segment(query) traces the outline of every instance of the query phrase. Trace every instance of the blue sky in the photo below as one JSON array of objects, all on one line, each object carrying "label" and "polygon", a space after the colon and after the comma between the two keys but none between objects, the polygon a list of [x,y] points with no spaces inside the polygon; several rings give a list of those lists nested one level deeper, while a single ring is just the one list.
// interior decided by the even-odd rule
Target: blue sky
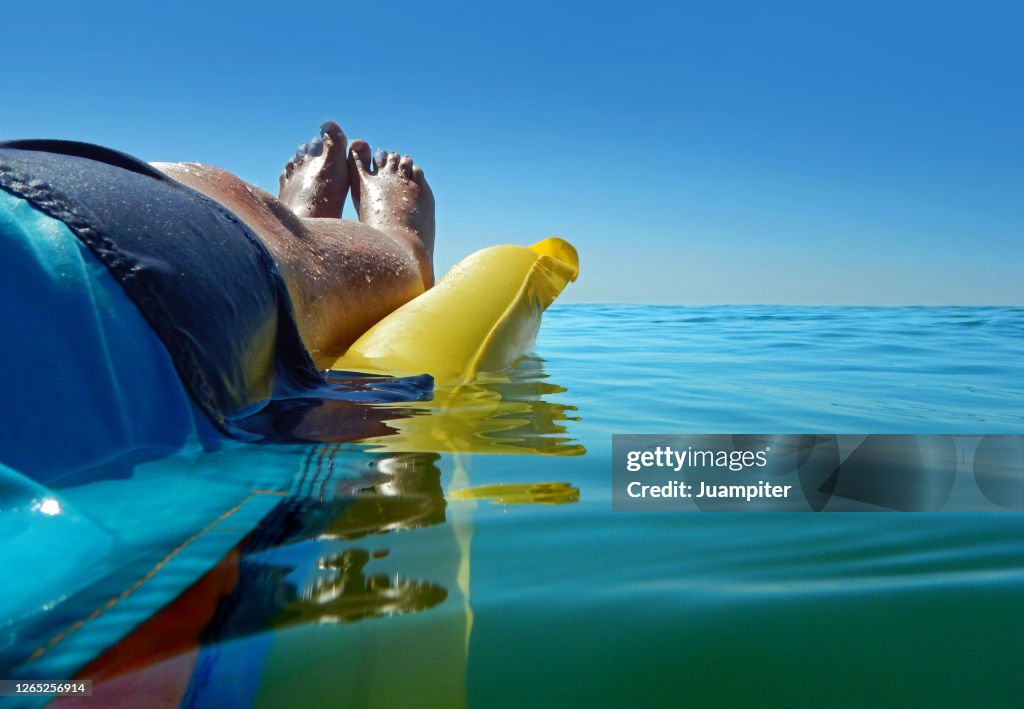
[{"label": "blue sky", "polygon": [[412,155],[424,166],[438,199],[438,270],[483,245],[564,236],[580,250],[583,274],[564,299],[581,302],[941,304],[1024,304],[1024,51],[1019,36],[1024,13],[1012,3],[626,3],[611,7],[547,1],[509,3],[73,3],[21,4],[4,9],[6,71],[0,101],[0,138],[64,137],[103,143],[149,160],[192,160],[217,164],[273,192],[283,161],[330,116],[351,136]]}]

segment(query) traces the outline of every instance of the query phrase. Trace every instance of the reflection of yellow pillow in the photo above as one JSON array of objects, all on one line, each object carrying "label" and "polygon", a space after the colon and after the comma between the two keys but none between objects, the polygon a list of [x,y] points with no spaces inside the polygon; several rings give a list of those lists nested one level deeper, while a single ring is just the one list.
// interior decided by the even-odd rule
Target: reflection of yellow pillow
[{"label": "reflection of yellow pillow", "polygon": [[343,356],[334,363],[333,369],[400,375],[430,373],[441,384],[471,380],[480,372],[501,371],[520,359],[534,343],[542,313],[578,273],[578,258],[575,250],[569,243],[557,238],[548,238],[529,247],[507,245],[493,246],[474,253],[455,265],[434,287],[384,318],[355,342]]},{"label": "reflection of yellow pillow", "polygon": [[544,504],[553,505],[579,502],[579,489],[565,482],[538,482],[516,484],[503,483],[456,489],[449,492],[448,499],[453,500],[490,500],[493,504],[504,505],[531,504]]}]

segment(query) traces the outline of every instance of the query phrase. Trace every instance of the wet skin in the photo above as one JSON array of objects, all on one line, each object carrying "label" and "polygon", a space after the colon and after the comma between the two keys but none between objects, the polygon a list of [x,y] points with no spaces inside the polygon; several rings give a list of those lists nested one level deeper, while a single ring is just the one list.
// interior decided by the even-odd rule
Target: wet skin
[{"label": "wet skin", "polygon": [[[409,157],[379,152],[376,164],[371,163],[369,146],[363,141],[354,141],[349,151],[344,133],[334,122],[324,122],[319,136],[303,146],[285,166],[277,198],[220,168],[194,163],[153,163],[158,170],[219,202],[241,218],[267,246],[285,280],[304,344],[319,367],[326,368],[377,321],[433,285],[434,198],[421,170]],[[351,185],[359,221],[341,219],[341,210]]]}]

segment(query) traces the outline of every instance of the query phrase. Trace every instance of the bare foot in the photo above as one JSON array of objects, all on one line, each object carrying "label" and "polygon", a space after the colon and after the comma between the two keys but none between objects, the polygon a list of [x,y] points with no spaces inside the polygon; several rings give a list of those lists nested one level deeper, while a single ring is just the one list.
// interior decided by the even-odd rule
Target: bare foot
[{"label": "bare foot", "polygon": [[349,173],[346,161],[347,138],[338,125],[332,121],[325,121],[320,127],[320,135],[300,146],[296,154],[286,165],[280,177],[279,201],[286,205],[299,217],[328,218],[340,218],[343,206],[349,187]]},{"label": "bare foot", "polygon": [[356,140],[351,145],[349,155],[349,167],[353,201],[360,221],[405,243],[413,249],[424,273],[424,285],[428,288],[433,285],[432,261],[435,233],[435,207],[433,194],[425,179],[422,168],[414,164],[411,157],[379,151],[371,167],[370,148],[366,141]]}]

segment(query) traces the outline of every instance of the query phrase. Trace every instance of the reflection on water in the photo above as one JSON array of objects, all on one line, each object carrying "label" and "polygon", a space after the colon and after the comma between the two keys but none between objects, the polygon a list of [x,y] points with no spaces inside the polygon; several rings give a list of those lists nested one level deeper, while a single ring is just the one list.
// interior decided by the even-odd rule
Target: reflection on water
[{"label": "reflection on water", "polygon": [[545,483],[505,484],[486,485],[454,490],[449,494],[452,500],[487,500],[500,505],[537,504],[564,504],[578,502],[580,493],[579,489],[565,482],[549,482]]},{"label": "reflection on water", "polygon": [[448,595],[446,589],[428,582],[414,581],[379,573],[367,576],[364,568],[372,555],[363,549],[348,549],[340,554],[320,559],[317,567],[324,573],[318,580],[304,590],[301,600],[288,606],[281,615],[288,620],[283,623],[279,617],[276,627],[297,622],[352,622],[371,617],[415,612],[432,608],[445,600]]},{"label": "reflection on water", "polygon": [[[357,685],[400,702],[433,696],[433,703],[456,706],[465,702],[465,674],[472,617],[469,602],[469,545],[472,532],[471,518],[449,519],[444,487],[452,488],[450,496],[471,513],[477,499],[506,505],[574,503],[579,500],[579,488],[564,482],[504,483],[471,486],[468,475],[471,456],[457,456],[443,472],[441,452],[579,455],[585,451],[565,431],[574,408],[545,398],[566,390],[548,381],[540,358],[528,358],[509,374],[435,393],[432,401],[398,404],[337,402],[297,409],[288,426],[293,441],[299,431],[325,441],[305,449],[290,491],[235,549],[182,595],[88,665],[77,676],[94,680],[96,696],[116,701],[137,686],[167,681],[168,666],[177,666],[179,690],[174,701],[196,701],[215,684],[224,687],[232,664],[244,661],[256,675],[283,666],[280,658],[295,636],[315,627],[319,639],[330,625],[339,629],[373,619],[391,619],[444,609],[427,624],[402,631],[403,648],[430,648],[414,656],[415,667],[430,669],[419,685],[401,685],[408,696],[398,697],[392,679],[363,674]],[[337,636],[334,641],[364,657],[389,637],[385,632]],[[358,445],[339,443],[361,427],[371,438]],[[344,413],[354,406],[368,410],[352,418]],[[230,703],[245,703],[235,690]],[[352,686],[335,689],[358,696]],[[306,700],[318,704],[316,696],[307,693]]]},{"label": "reflection on water", "polygon": [[382,454],[362,454],[353,457],[351,448],[329,445],[318,447],[306,457],[303,468],[296,477],[291,496],[262,523],[252,547],[281,545],[310,538],[352,540],[369,535],[441,524],[445,521],[445,501],[441,487],[440,455],[433,453]]},{"label": "reflection on water", "polygon": [[[448,590],[433,580],[409,578],[400,573],[384,574],[367,568],[373,561],[388,558],[388,551],[340,545],[356,539],[444,524],[446,503],[441,488],[437,454],[400,454],[372,456],[361,467],[363,474],[357,478],[328,476],[315,487],[316,497],[288,497],[264,520],[242,548],[240,580],[203,636],[209,642],[305,623],[352,622],[372,617],[417,612],[437,606],[448,597]],[[329,447],[325,464],[320,453],[307,459],[311,468],[344,471],[344,459],[336,466],[337,458],[346,454],[345,448]]]},{"label": "reflection on water", "polygon": [[567,434],[565,422],[576,421],[574,406],[550,400],[550,396],[565,393],[566,389],[549,381],[542,359],[532,355],[524,357],[509,372],[482,374],[470,382],[432,387],[429,377],[391,378],[330,371],[324,397],[278,401],[240,424],[247,433],[272,442],[360,442],[371,445],[373,450],[395,452],[523,453],[554,455],[582,455],[586,450]]},{"label": "reflection on water", "polygon": [[533,454],[571,456],[585,454],[585,449],[567,433],[566,422],[576,421],[574,406],[551,400],[551,396],[567,392],[565,388],[549,381],[542,358],[528,355],[507,373],[484,375],[471,382],[439,388],[435,391],[432,400],[403,405],[381,404],[373,406],[378,411],[400,410],[401,415],[389,420],[388,427],[394,431],[387,434],[366,436],[363,441],[379,451],[431,451],[435,452]]}]

